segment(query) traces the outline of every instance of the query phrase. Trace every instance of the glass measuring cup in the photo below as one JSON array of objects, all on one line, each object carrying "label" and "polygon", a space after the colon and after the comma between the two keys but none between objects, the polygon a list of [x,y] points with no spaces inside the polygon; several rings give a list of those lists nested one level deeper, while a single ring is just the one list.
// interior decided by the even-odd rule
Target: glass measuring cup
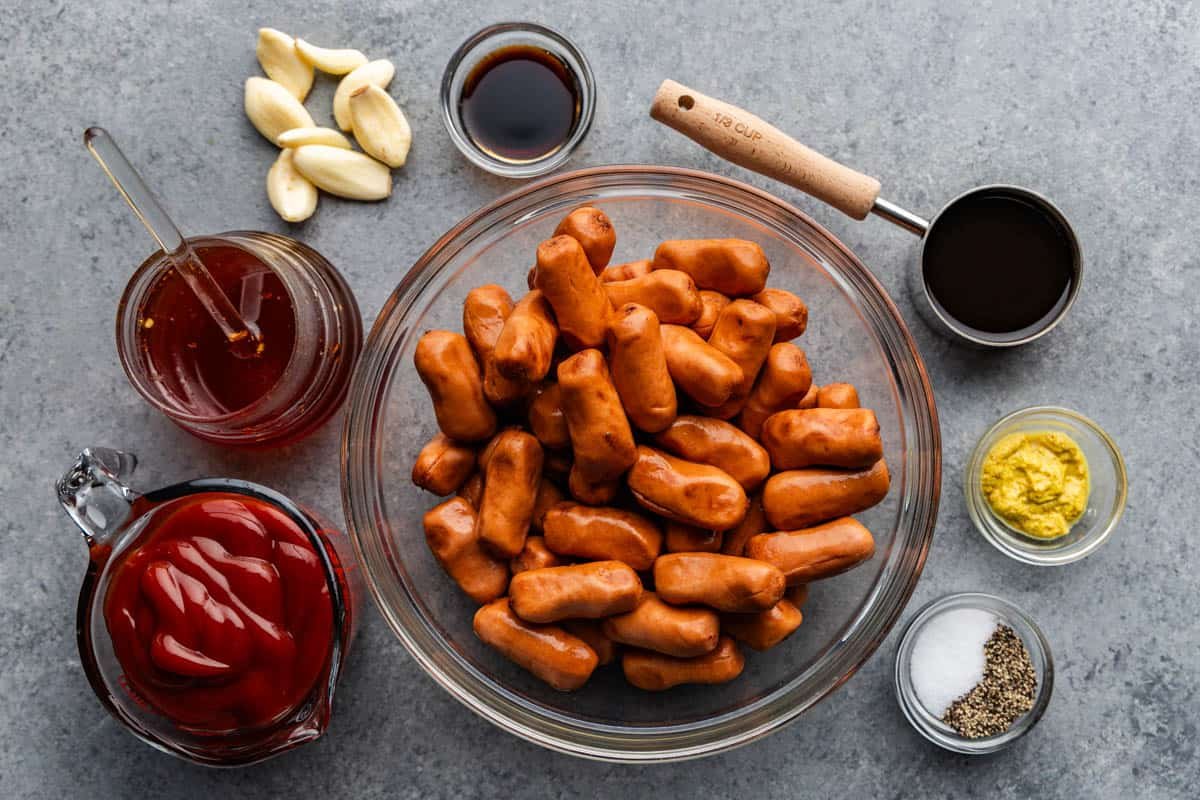
[{"label": "glass measuring cup", "polygon": [[[361,598],[356,563],[345,537],[284,496],[265,487],[233,479],[198,479],[140,494],[124,483],[137,464],[134,455],[105,448],[88,448],[56,484],[59,500],[86,540],[90,558],[80,594],[76,626],[81,661],[92,688],[106,709],[137,737],[160,750],[206,766],[234,766],[258,762],[320,737],[329,723],[335,687],[353,636]],[[221,521],[165,555],[157,538],[185,510],[204,506],[222,514],[232,508],[259,509],[291,537],[272,538],[271,558],[250,557],[215,546]],[[264,656],[260,640],[227,635],[241,623],[241,634],[256,624],[287,635],[295,659],[286,663],[276,655]],[[160,585],[153,570],[170,568],[170,558],[187,569],[171,584],[167,605],[127,603],[130,586],[142,601]],[[304,602],[303,613],[288,619],[285,612],[260,619],[264,607],[252,594],[271,581],[293,613]],[[207,669],[208,674],[186,673],[163,659],[183,657]],[[229,664],[217,664],[207,655],[232,641],[236,646]],[[199,552],[206,557],[187,562],[182,554]],[[216,642],[207,627],[214,622],[229,624],[215,629]],[[309,572],[297,570],[298,564],[309,564]],[[274,703],[286,695],[286,706]]]}]

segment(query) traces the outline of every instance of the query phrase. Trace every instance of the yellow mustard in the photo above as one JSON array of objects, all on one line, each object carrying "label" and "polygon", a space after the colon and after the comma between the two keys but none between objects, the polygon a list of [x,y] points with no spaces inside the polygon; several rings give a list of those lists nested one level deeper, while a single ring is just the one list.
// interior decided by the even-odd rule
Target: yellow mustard
[{"label": "yellow mustard", "polygon": [[1039,431],[1009,434],[1001,439],[988,451],[983,464],[982,487],[984,496],[995,513],[1014,528],[1036,538],[1051,539],[1065,535],[1086,509],[1090,488],[1087,460],[1079,446],[1066,434],[1054,431]]}]

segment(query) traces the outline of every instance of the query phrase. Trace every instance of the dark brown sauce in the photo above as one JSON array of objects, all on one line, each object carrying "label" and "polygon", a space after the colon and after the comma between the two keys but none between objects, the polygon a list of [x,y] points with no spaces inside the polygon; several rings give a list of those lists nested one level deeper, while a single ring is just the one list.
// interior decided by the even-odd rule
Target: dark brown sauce
[{"label": "dark brown sauce", "polygon": [[923,277],[932,300],[945,314],[983,339],[1001,341],[1022,338],[1048,325],[1069,300],[1075,279],[1073,266],[1074,252],[1069,235],[1062,223],[1041,208],[1021,198],[1002,193],[984,192],[958,200],[939,215],[924,246]]},{"label": "dark brown sauce", "polygon": [[522,45],[501,48],[489,54],[475,66],[465,80],[459,105],[463,125],[469,137],[483,150],[500,159],[516,162],[536,160],[555,151],[565,143],[573,131],[579,115],[579,88],[573,73],[558,57],[543,49]]}]

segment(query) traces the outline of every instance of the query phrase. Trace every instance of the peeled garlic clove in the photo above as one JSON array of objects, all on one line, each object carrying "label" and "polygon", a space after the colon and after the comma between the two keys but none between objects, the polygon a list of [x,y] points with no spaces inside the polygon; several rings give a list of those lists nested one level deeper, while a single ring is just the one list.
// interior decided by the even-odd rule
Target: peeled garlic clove
[{"label": "peeled garlic clove", "polygon": [[275,81],[259,77],[251,77],[245,82],[244,103],[246,114],[256,129],[271,142],[275,143],[280,135],[286,131],[295,128],[315,127],[315,123],[303,105],[283,86]]},{"label": "peeled garlic clove", "polygon": [[318,193],[316,187],[296,170],[294,163],[294,149],[283,149],[268,172],[266,181],[268,197],[272,206],[283,220],[290,222],[300,222],[309,218],[315,211],[318,199]]},{"label": "peeled garlic clove", "polygon": [[412,141],[411,129],[402,111],[388,93],[375,85],[365,85],[350,95],[349,106],[354,136],[364,151],[390,167],[397,168],[404,166]]},{"label": "peeled garlic clove", "polygon": [[391,82],[395,72],[393,64],[387,60],[375,60],[367,63],[355,69],[344,77],[337,88],[333,102],[333,110],[336,123],[342,131],[352,131],[352,126],[349,107],[349,96],[363,86],[372,85],[384,88]]},{"label": "peeled garlic clove", "polygon": [[307,127],[305,128],[296,128],[286,131],[279,136],[276,143],[282,148],[294,148],[311,144],[321,144],[344,149],[353,149],[350,140],[342,134],[334,129],[323,127]]},{"label": "peeled garlic clove", "polygon": [[325,73],[335,75],[344,75],[367,63],[368,59],[362,52],[352,49],[330,49],[318,47],[301,39],[295,39],[295,49],[300,58],[313,67]]},{"label": "peeled garlic clove", "polygon": [[267,76],[283,86],[298,100],[303,102],[310,91],[314,78],[313,66],[302,59],[297,52],[293,38],[273,28],[260,28],[258,34],[256,53],[259,62]]},{"label": "peeled garlic clove", "polygon": [[343,198],[368,201],[384,199],[390,195],[392,186],[391,171],[387,166],[360,152],[318,144],[303,146],[292,150],[294,167],[306,178],[322,190]]}]

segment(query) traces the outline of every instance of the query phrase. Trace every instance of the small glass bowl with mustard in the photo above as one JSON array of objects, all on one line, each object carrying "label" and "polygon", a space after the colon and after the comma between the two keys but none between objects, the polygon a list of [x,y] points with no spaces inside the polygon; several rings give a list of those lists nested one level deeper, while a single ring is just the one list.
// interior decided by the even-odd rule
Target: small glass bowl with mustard
[{"label": "small glass bowl with mustard", "polygon": [[1019,410],[999,420],[980,438],[969,459],[965,483],[968,511],[976,527],[991,544],[1014,559],[1034,565],[1062,565],[1081,559],[1104,543],[1120,521],[1126,501],[1127,481],[1125,465],[1117,445],[1095,422],[1067,408],[1039,406]]}]

